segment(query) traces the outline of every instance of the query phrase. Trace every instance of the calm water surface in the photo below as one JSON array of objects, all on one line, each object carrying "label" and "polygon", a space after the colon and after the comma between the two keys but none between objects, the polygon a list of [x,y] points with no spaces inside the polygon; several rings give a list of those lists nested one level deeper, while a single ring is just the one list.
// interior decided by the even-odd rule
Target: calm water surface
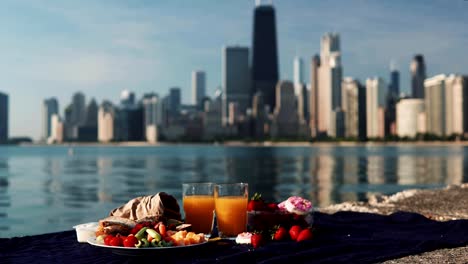
[{"label": "calm water surface", "polygon": [[268,200],[281,201],[292,195],[298,195],[309,198],[319,207],[344,201],[366,200],[369,195],[377,193],[388,194],[411,188],[435,188],[468,181],[468,148],[453,146],[448,147],[392,146],[314,147],[249,147],[193,146],[140,147],[73,147],[73,151],[64,146],[44,147],[0,147],[0,237],[7,237],[39,234],[71,229],[73,225],[97,220],[106,216],[110,210],[137,196],[153,194],[162,190],[171,194],[181,202],[181,182],[249,182],[250,193],[259,192]]}]

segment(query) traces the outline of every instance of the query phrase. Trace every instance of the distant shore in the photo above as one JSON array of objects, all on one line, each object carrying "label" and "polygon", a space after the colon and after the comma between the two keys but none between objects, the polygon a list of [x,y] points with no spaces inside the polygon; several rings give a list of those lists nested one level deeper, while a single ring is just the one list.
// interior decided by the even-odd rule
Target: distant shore
[{"label": "distant shore", "polygon": [[210,146],[255,147],[332,147],[341,146],[345,147],[366,146],[413,146],[417,147],[436,146],[468,146],[468,141],[384,141],[354,142],[350,141],[334,142],[310,142],[304,141],[278,142],[274,141],[254,142],[234,141],[214,142],[210,143],[206,142],[161,142],[155,143],[131,141],[127,142],[113,142],[109,143],[87,142],[70,142],[57,144],[33,143],[25,143],[17,145],[19,146],[65,146],[69,147],[78,146],[86,146],[133,147],[146,147],[169,146],[179,146],[183,145],[190,146]]}]

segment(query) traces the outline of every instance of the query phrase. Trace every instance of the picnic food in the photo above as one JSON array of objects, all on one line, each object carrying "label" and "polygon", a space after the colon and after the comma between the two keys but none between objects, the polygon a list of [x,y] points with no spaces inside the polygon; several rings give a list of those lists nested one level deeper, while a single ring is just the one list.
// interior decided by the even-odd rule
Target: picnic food
[{"label": "picnic food", "polygon": [[149,196],[143,196],[135,198],[129,201],[124,205],[120,207],[116,208],[110,212],[110,216],[117,216],[125,218],[136,221],[142,222],[146,221],[151,222],[151,221],[156,222],[166,219],[172,219],[181,220],[180,208],[178,204],[176,199],[172,196],[164,192],[160,192],[156,194]]},{"label": "picnic food", "polygon": [[284,204],[284,208],[289,212],[294,213],[300,215],[304,215],[308,214],[312,211],[313,207],[311,202],[301,197],[296,196],[292,196],[287,199],[287,200],[283,202]]},{"label": "picnic food", "polygon": [[248,232],[244,232],[239,234],[238,235],[236,238],[236,243],[239,244],[250,244],[251,242],[252,233]]},{"label": "picnic food", "polygon": [[99,221],[99,225],[96,231],[96,236],[105,235],[115,235],[121,233],[123,234],[128,233],[135,227],[137,223],[134,221],[126,218],[114,216],[110,216]]},{"label": "picnic food", "polygon": [[262,234],[260,233],[254,233],[251,238],[251,243],[254,248],[257,248],[263,245],[264,243],[264,239]]},{"label": "picnic food", "polygon": [[[298,196],[292,196],[278,204],[264,201],[259,194],[255,194],[253,198],[249,201],[247,214],[248,218],[247,227],[248,231],[254,233],[251,238],[253,247],[258,246],[267,240],[278,241],[292,240],[293,241],[302,241],[312,239],[312,216],[313,208],[312,203],[308,200]],[[262,234],[263,240],[252,242],[260,239],[255,233]]]},{"label": "picnic food", "polygon": [[181,221],[180,212],[180,208],[175,198],[168,194],[162,192],[155,195],[138,197],[131,200],[124,205],[115,209],[110,212],[110,216],[100,220],[99,225],[96,231],[96,241],[102,244],[119,247],[135,247],[139,248],[154,247],[159,247],[180,246],[198,244],[206,241],[203,233],[196,234],[187,230],[191,228],[191,224],[186,224]]}]

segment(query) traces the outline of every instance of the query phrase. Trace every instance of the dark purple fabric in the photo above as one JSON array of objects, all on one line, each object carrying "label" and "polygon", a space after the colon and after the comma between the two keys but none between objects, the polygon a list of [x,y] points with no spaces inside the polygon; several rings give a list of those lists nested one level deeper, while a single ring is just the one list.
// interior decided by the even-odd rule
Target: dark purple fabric
[{"label": "dark purple fabric", "polygon": [[331,215],[319,213],[314,213],[314,237],[312,241],[298,243],[292,242],[280,242],[270,243],[260,249],[252,250],[250,246],[236,245],[230,241],[222,241],[187,250],[165,253],[158,250],[153,256],[139,257],[130,257],[113,254],[109,249],[95,247],[87,244],[77,243],[75,231],[69,231],[26,237],[6,239],[0,239],[0,262],[5,263],[145,263],[151,260],[155,262],[164,261],[164,263],[211,263],[215,262],[228,263],[305,263],[309,262],[318,263],[372,263],[437,249],[442,248],[450,248],[468,245],[468,220],[460,220],[445,222],[438,222],[430,220],[418,214],[401,212],[386,216],[372,214],[348,212],[341,212]]}]

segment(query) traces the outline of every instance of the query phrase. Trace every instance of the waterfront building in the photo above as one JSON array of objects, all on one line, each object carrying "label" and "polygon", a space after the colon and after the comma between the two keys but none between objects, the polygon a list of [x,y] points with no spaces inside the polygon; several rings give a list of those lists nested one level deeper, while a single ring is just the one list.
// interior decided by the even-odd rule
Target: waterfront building
[{"label": "waterfront building", "polygon": [[296,97],[297,105],[297,109],[299,116],[300,122],[303,123],[307,124],[309,119],[309,102],[308,97],[309,99],[307,88],[305,84],[294,84],[295,88],[299,86],[299,92],[297,96]]},{"label": "waterfront building", "polygon": [[302,93],[301,88],[303,87],[300,87],[304,84],[303,75],[303,62],[301,57],[297,56],[294,58],[293,65],[293,73],[294,77],[293,79],[296,97],[297,96],[298,98],[301,93]]},{"label": "waterfront building", "polygon": [[8,141],[9,135],[9,126],[8,128],[9,122],[9,108],[8,95],[4,93],[0,92],[0,143],[4,143]]},{"label": "waterfront building", "polygon": [[441,74],[433,77],[429,78],[424,81],[425,91],[425,103],[426,121],[426,125],[427,133],[439,136],[444,136],[446,131],[446,110],[445,87],[445,83],[446,75]]},{"label": "waterfront building", "polygon": [[117,110],[112,104],[112,103],[108,101],[104,101],[99,108],[98,113],[98,141],[106,143],[107,142],[115,141],[119,139],[118,134],[118,119],[117,114],[118,116]]},{"label": "waterfront building", "polygon": [[170,116],[174,118],[176,118],[179,114],[181,106],[181,89],[178,87],[172,87],[174,88],[170,88],[169,92],[168,103],[168,111]]},{"label": "waterfront building", "polygon": [[275,11],[274,6],[258,3],[254,11],[253,38],[252,72],[253,92],[261,92],[264,98],[265,105],[269,106],[269,111],[273,111],[276,102],[275,97],[275,87],[279,79],[279,69],[277,49],[277,44]]},{"label": "waterfront building", "polygon": [[445,79],[446,107],[445,117],[446,119],[446,135],[448,136],[456,134],[457,135],[461,135],[468,132],[468,76],[466,76],[451,74]]},{"label": "waterfront building", "polygon": [[197,106],[200,111],[203,107],[202,102],[206,95],[206,75],[204,71],[197,70],[199,71],[193,71],[192,74],[191,78],[192,94],[192,101],[193,105]]},{"label": "waterfront building", "polygon": [[416,54],[418,55],[415,55],[410,65],[411,79],[412,97],[415,98],[421,98],[421,99],[425,98],[425,87],[424,83],[426,78],[426,68],[423,55],[419,54]]},{"label": "waterfront building", "polygon": [[205,104],[203,118],[203,138],[206,140],[212,140],[218,137],[223,137],[222,112],[222,92],[220,88],[215,92],[215,96],[212,101],[206,101]]},{"label": "waterfront building", "polygon": [[252,130],[252,134],[254,138],[262,140],[268,132],[265,127],[267,126],[268,122],[268,115],[264,101],[263,94],[260,92],[256,92],[253,97],[252,108],[252,123],[253,121]]},{"label": "waterfront building", "polygon": [[94,142],[97,141],[98,127],[98,107],[97,103],[94,98],[90,100],[90,102],[86,108],[86,116],[85,123],[77,126],[78,131],[77,134],[77,140],[82,141],[90,142]]},{"label": "waterfront building", "polygon": [[72,99],[71,110],[71,118],[70,122],[73,126],[77,126],[85,123],[86,121],[86,103],[85,96],[82,92],[78,92],[73,95]]},{"label": "waterfront building", "polygon": [[53,114],[51,117],[51,124],[50,135],[47,139],[47,143],[49,144],[58,143],[62,143],[64,139],[64,125],[60,118],[58,114]]},{"label": "waterfront building", "polygon": [[332,111],[337,108],[341,108],[341,89],[342,73],[340,49],[339,38],[339,34],[328,33],[322,37],[321,42],[320,62],[318,84],[318,102],[319,100],[318,113],[319,118],[318,127],[318,132],[322,134],[328,134],[330,125],[330,116]]},{"label": "waterfront building", "polygon": [[342,103],[344,114],[345,133],[345,137],[358,139],[360,140],[364,140],[367,138],[366,109],[366,89],[359,81],[349,77],[343,79],[342,84],[342,90],[343,94],[342,99]]},{"label": "waterfront building", "polygon": [[397,135],[400,137],[408,137],[413,138],[417,135],[418,131],[419,123],[419,118],[421,113],[424,113],[425,109],[424,104],[424,99],[416,99],[412,98],[410,99],[403,99],[399,101],[396,105],[396,125]]},{"label": "waterfront building", "polygon": [[386,87],[382,78],[376,77],[374,78],[368,78],[366,81],[366,107],[367,129],[367,137],[372,138],[385,138],[385,113]]},{"label": "waterfront building", "polygon": [[390,76],[389,93],[397,97],[400,95],[400,75],[398,70],[392,65],[390,69]]},{"label": "waterfront building", "polygon": [[57,115],[59,112],[59,106],[58,102],[56,98],[52,97],[53,98],[46,99],[43,101],[42,108],[42,138],[43,140],[47,140],[51,135],[51,119],[53,115]]},{"label": "waterfront building", "polygon": [[318,80],[319,76],[320,58],[318,55],[314,55],[311,61],[310,84],[310,90],[309,113],[309,120],[310,125],[311,137],[315,138],[317,135],[318,123],[319,117],[318,112],[319,100]]},{"label": "waterfront building", "polygon": [[330,126],[328,136],[336,138],[343,138],[345,135],[345,113],[341,108],[337,108],[331,112],[330,121]]},{"label": "waterfront building", "polygon": [[122,108],[130,108],[134,107],[136,103],[135,98],[135,93],[126,89],[124,89],[121,93],[120,100],[120,104]]},{"label": "waterfront building", "polygon": [[252,88],[251,85],[251,76],[249,66],[249,49],[246,47],[233,46],[223,47],[222,54],[222,86],[223,90],[222,107],[223,124],[226,124],[229,112],[228,108],[231,102],[238,104],[238,110],[241,115],[245,115],[247,109],[251,107]]},{"label": "waterfront building", "polygon": [[161,127],[163,124],[163,107],[162,100],[160,100],[158,95],[154,93],[144,95],[142,102],[143,106],[144,120],[144,126],[146,141],[154,143],[158,141],[159,132],[158,127]]},{"label": "waterfront building", "polygon": [[271,132],[271,136],[274,138],[293,138],[298,137],[299,133],[299,121],[296,104],[295,103],[296,100],[294,92],[294,86],[292,82],[288,81],[281,81],[277,84],[276,93],[276,105],[273,116],[273,120]]}]

